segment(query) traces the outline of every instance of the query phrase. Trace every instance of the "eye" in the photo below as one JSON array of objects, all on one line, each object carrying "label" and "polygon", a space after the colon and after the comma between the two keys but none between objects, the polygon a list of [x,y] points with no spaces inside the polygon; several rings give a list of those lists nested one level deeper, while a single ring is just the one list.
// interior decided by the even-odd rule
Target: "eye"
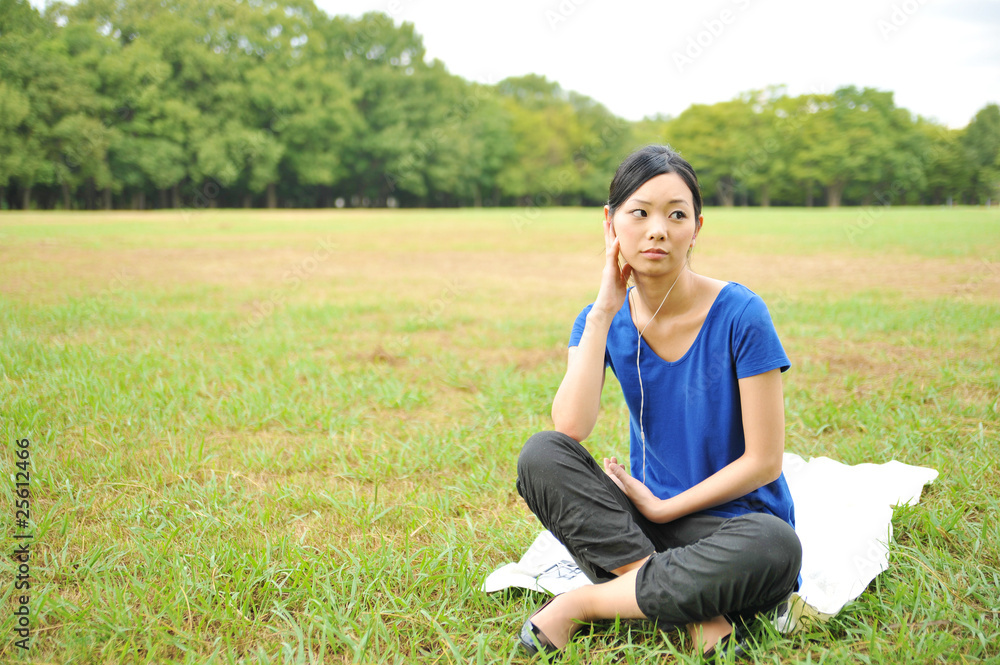
[{"label": "eye", "polygon": [[[634,215],[632,216],[645,217],[646,215],[646,211],[641,209],[632,210],[630,214]],[[637,216],[636,213],[640,213]]]},{"label": "eye", "polygon": [[679,220],[685,218],[686,216],[684,212],[680,210],[677,210],[670,214],[671,218],[672,217]]}]

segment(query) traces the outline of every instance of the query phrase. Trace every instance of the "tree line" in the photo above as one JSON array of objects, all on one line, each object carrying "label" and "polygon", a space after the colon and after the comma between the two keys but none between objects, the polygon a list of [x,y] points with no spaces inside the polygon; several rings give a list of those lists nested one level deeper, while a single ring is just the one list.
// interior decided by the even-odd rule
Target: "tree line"
[{"label": "tree line", "polygon": [[426,62],[422,40],[410,24],[376,11],[357,18],[325,15],[309,0],[266,3],[260,0],[80,0],[78,4],[53,3],[42,14],[25,0],[0,0],[0,209],[69,209],[243,207],[601,205],[617,162],[637,145],[669,142],[697,168],[706,201],[720,205],[806,205],[982,203],[1000,194],[1000,107],[986,104],[964,129],[952,130],[895,106],[892,92],[844,87],[830,94],[787,95],[782,87],[747,92],[728,102],[692,106],[676,117],[658,116],[630,123],[595,101],[536,74],[509,78],[490,86],[451,75],[441,61]]}]

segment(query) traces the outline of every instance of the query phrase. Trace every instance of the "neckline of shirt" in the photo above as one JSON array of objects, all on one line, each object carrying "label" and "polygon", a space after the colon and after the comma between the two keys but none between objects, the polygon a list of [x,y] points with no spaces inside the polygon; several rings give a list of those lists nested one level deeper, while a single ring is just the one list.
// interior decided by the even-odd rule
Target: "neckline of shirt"
[{"label": "neckline of shirt", "polygon": [[[649,346],[644,337],[640,337],[641,345],[660,362],[671,367],[682,363],[690,356],[692,351],[698,344],[701,339],[705,329],[714,313],[722,295],[736,282],[728,281],[715,297],[705,318],[693,342],[677,360],[671,361],[665,359]],[[638,337],[639,331],[634,322],[631,313],[631,309],[628,295],[626,295],[625,303],[620,311],[626,318],[629,326]],[[630,291],[636,287],[632,286],[629,290]]]}]

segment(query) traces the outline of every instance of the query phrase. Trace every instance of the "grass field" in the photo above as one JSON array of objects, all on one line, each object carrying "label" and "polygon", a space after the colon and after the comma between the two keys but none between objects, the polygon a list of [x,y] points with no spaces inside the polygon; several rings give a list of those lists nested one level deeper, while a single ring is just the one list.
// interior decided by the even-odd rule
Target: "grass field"
[{"label": "grass field", "polygon": [[[516,453],[529,434],[550,427],[549,407],[564,368],[566,343],[574,316],[595,297],[604,251],[599,209],[417,211],[214,211],[0,215],[0,427],[2,435],[0,659],[52,663],[132,662],[523,663],[514,637],[522,621],[544,598],[528,591],[485,596],[477,588],[494,567],[517,559],[541,528],[514,491]],[[757,662],[998,662],[1000,587],[1000,215],[995,209],[708,209],[692,268],[709,276],[742,282],[765,298],[793,365],[785,379],[788,451],[852,463],[899,460],[941,471],[919,506],[895,511],[892,567],[832,621],[791,637],[768,637]],[[637,621],[574,640],[566,663],[694,662],[682,637]],[[15,440],[31,440],[30,651],[16,647],[15,547]],[[626,453],[628,416],[610,373],[601,418],[587,446],[598,456]]]}]

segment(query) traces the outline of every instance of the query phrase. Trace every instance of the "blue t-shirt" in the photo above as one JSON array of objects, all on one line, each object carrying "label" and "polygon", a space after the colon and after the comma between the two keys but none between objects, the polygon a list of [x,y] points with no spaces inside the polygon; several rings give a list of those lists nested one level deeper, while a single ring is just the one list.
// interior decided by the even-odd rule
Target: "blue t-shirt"
[{"label": "blue t-shirt", "polygon": [[[664,500],[687,490],[740,457],[746,451],[738,380],[779,368],[783,372],[791,366],[762,299],[740,283],[731,282],[725,285],[712,305],[692,346],[680,359],[670,362],[662,359],[642,339],[639,357],[644,405],[642,411],[646,445],[644,482],[655,495]],[[643,448],[638,421],[640,412],[640,386],[636,363],[638,331],[631,318],[628,298],[610,324],[604,365],[611,368],[621,385],[631,416],[631,474],[643,481]],[[703,511],[709,514],[728,517],[753,512],[771,513],[794,526],[794,507],[783,473],[778,479],[739,498]],[[578,346],[592,303],[579,313],[568,346]]]}]

